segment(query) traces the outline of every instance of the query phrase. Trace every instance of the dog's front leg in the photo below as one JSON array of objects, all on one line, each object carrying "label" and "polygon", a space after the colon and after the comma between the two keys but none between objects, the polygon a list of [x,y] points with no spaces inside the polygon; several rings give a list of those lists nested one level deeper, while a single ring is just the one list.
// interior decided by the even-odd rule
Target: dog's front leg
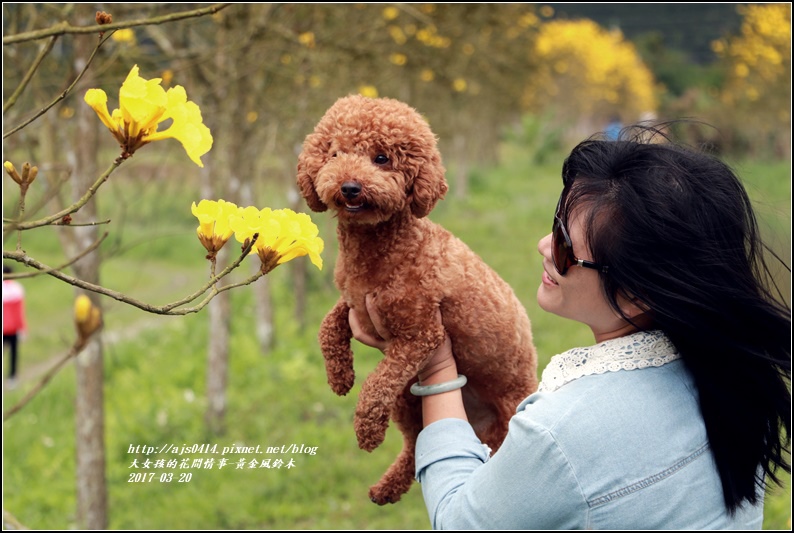
[{"label": "dog's front leg", "polygon": [[421,332],[418,336],[407,339],[398,336],[392,339],[385,353],[385,357],[363,383],[356,410],[355,429],[360,449],[371,451],[380,445],[384,440],[391,412],[408,383],[415,377],[444,339],[444,328],[440,326]]},{"label": "dog's front leg", "polygon": [[349,323],[349,307],[341,297],[336,304],[323,319],[318,336],[321,350],[325,360],[326,370],[329,385],[336,394],[341,395],[347,394],[353,386],[355,378],[351,345],[352,332]]}]

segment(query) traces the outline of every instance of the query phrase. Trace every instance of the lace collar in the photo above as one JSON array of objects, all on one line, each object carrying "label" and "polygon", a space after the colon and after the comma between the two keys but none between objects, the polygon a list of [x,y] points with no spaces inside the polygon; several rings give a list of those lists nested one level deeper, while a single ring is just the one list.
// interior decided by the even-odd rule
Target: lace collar
[{"label": "lace collar", "polygon": [[652,367],[658,367],[681,357],[672,343],[661,330],[645,331],[610,340],[588,347],[578,347],[554,356],[544,370],[537,392],[551,392],[580,377],[622,370],[631,370]]}]

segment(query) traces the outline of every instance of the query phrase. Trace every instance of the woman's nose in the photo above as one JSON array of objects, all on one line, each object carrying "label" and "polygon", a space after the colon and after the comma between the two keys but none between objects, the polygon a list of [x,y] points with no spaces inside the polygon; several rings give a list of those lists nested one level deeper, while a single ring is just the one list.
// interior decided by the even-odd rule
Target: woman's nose
[{"label": "woman's nose", "polygon": [[544,258],[551,259],[551,244],[552,236],[550,232],[549,234],[544,237],[539,241],[538,246],[538,251]]}]

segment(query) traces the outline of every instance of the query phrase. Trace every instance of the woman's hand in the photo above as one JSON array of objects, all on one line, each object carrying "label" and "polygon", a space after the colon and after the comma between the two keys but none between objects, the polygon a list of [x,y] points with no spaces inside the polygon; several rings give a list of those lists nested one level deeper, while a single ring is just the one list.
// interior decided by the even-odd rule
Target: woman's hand
[{"label": "woman's hand", "polygon": [[371,296],[366,294],[365,298],[367,314],[375,327],[377,336],[374,336],[364,331],[354,310],[350,308],[349,315],[349,323],[353,334],[353,338],[365,345],[376,348],[383,352],[385,352],[391,338],[387,331],[383,327],[379,316],[374,310],[374,306],[371,302]]},{"label": "woman's hand", "polygon": [[[448,392],[432,395],[422,396],[423,427],[445,418],[456,418],[467,420],[460,388]],[[419,382],[423,385],[431,385],[445,382],[457,378],[457,367],[452,351],[451,338],[445,333],[444,340],[424,367],[419,372]],[[368,294],[365,299],[367,313],[375,328],[377,336],[365,333],[353,310],[349,311],[349,322],[354,338],[364,344],[384,351],[388,348],[391,337],[385,329],[372,301]],[[441,312],[437,309],[437,324],[442,325]]]},{"label": "woman's hand", "polygon": [[[391,339],[389,332],[385,329],[372,301],[372,297],[368,294],[365,299],[367,313],[375,328],[376,336],[364,332],[355,312],[351,309],[349,313],[349,321],[353,336],[357,341],[385,352]],[[447,374],[444,370],[449,369],[456,373],[456,366],[449,337],[446,333],[444,340],[428,362],[420,371],[418,376],[421,383],[425,383],[438,373]],[[436,319],[441,326],[441,312],[437,309]]]}]

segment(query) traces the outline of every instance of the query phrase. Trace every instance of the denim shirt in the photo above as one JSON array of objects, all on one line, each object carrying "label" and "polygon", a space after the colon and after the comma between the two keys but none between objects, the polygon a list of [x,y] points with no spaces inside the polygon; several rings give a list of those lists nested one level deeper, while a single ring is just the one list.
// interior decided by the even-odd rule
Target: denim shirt
[{"label": "denim shirt", "polygon": [[[420,434],[416,446],[416,469],[433,529],[761,529],[763,520],[763,494],[757,506],[746,504],[731,517],[725,507],[720,480],[711,454],[693,380],[669,342],[660,332],[654,332],[652,354],[642,347],[627,359],[625,350],[590,351],[568,352],[554,357],[544,373],[540,390],[524,400],[511,420],[508,435],[500,449],[491,458],[467,421],[445,418],[427,426]],[[570,364],[571,352],[581,364]]]}]

